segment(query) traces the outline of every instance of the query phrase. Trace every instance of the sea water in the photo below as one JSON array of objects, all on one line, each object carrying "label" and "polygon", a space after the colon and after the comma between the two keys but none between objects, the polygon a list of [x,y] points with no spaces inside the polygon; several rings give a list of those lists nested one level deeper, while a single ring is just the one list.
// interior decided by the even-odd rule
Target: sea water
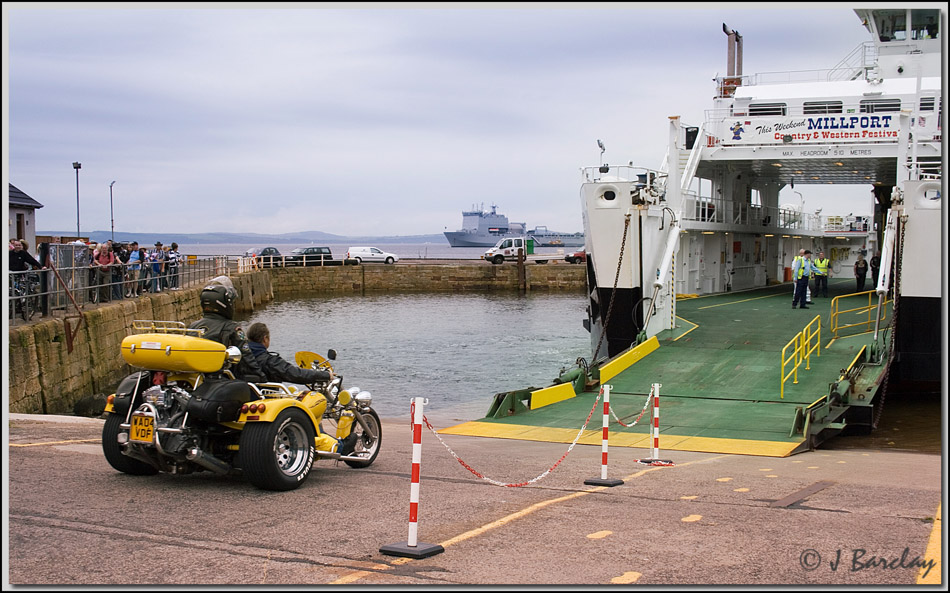
[{"label": "sea water", "polygon": [[330,347],[338,353],[333,369],[344,377],[344,386],[357,386],[373,394],[373,406],[382,418],[410,420],[411,398],[428,398],[423,414],[439,428],[486,416],[495,393],[550,385],[563,369],[573,368],[579,356],[589,360],[590,334],[582,327],[586,304],[583,294],[414,294],[326,296],[270,302],[243,320],[245,330],[254,322],[266,322],[271,334],[270,349],[292,363],[298,350],[312,351],[325,356]]}]

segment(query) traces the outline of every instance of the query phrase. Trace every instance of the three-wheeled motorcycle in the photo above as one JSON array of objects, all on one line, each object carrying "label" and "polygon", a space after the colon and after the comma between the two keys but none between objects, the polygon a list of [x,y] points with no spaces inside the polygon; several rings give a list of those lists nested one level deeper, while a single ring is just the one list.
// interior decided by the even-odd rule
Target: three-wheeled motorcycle
[{"label": "three-wheeled motorcycle", "polygon": [[[335,459],[355,468],[369,467],[378,455],[382,436],[380,419],[372,406],[372,394],[355,387],[344,389],[342,376],[336,375],[328,382],[306,386],[287,383],[253,383],[237,379],[229,369],[240,361],[241,351],[201,337],[201,330],[188,329],[180,322],[134,321],[132,334],[123,339],[120,353],[129,365],[140,370],[124,378],[113,395],[108,396],[102,439],[103,452],[110,465],[118,471],[135,475],[153,475],[159,472],[186,474],[201,471],[244,476],[254,485],[262,489],[282,491],[298,488],[307,478],[316,459]],[[298,366],[331,370],[337,353],[330,349],[327,358],[311,352],[298,352],[295,358]],[[325,424],[335,435],[325,432]]]}]

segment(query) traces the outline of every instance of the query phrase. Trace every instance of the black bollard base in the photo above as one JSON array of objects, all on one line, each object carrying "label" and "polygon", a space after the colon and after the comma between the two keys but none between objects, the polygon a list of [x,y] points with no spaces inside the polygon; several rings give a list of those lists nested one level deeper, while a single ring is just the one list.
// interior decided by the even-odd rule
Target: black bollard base
[{"label": "black bollard base", "polygon": [[388,555],[413,558],[417,559],[424,558],[444,552],[443,546],[436,544],[432,544],[420,543],[415,546],[409,546],[408,541],[400,543],[383,546],[379,549],[380,553]]},{"label": "black bollard base", "polygon": [[584,481],[585,486],[586,485],[604,486],[611,487],[621,485],[625,482],[619,479],[609,479],[595,478],[591,478]]}]

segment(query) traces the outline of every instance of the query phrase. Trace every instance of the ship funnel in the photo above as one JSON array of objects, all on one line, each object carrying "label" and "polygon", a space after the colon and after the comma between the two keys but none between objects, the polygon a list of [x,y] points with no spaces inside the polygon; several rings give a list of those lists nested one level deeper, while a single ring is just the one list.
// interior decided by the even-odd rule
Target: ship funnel
[{"label": "ship funnel", "polygon": [[727,75],[723,82],[723,96],[731,96],[735,93],[735,88],[741,84],[742,70],[742,37],[738,32],[733,30],[723,23],[723,31],[727,36]]}]

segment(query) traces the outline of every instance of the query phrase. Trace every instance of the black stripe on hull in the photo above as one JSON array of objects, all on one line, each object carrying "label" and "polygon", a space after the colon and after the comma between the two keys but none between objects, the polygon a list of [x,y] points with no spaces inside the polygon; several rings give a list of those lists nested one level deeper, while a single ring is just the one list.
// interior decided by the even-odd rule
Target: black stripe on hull
[{"label": "black stripe on hull", "polygon": [[898,305],[895,338],[896,355],[889,372],[889,384],[899,390],[903,387],[910,390],[927,389],[927,385],[939,389],[942,368],[946,354],[941,352],[941,298],[901,296]]}]

